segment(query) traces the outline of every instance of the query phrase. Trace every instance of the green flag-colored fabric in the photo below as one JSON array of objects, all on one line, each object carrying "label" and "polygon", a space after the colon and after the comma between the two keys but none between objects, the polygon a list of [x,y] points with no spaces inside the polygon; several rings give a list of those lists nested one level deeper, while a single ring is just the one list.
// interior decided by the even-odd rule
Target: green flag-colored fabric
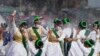
[{"label": "green flag-colored fabric", "polygon": [[57,34],[57,30],[53,28],[52,30],[58,39],[59,35]]},{"label": "green flag-colored fabric", "polygon": [[42,52],[42,50],[40,48],[38,52],[35,56],[41,56]]},{"label": "green flag-colored fabric", "polygon": [[27,53],[28,53],[27,45],[27,41],[25,37],[22,35],[22,41],[24,48],[25,48]]},{"label": "green flag-colored fabric", "polygon": [[[39,42],[42,42],[41,37],[36,28],[32,27],[32,28],[34,32],[38,38],[35,43],[35,47],[38,48],[39,48],[40,44],[39,46]],[[40,48],[39,50],[35,56],[41,56],[42,52],[42,50]]]},{"label": "green flag-colored fabric", "polygon": [[23,35],[22,40],[22,42],[25,48],[26,50],[27,48],[27,42],[25,37]]},{"label": "green flag-colored fabric", "polygon": [[92,48],[91,47],[91,51],[88,56],[93,56],[94,52],[94,49]]},{"label": "green flag-colored fabric", "polygon": [[87,29],[85,33],[85,36],[88,36],[90,34],[90,30]]},{"label": "green flag-colored fabric", "polygon": [[41,37],[37,30],[37,28],[36,30],[33,26],[32,28],[34,32],[38,38],[39,39],[41,40]]},{"label": "green flag-colored fabric", "polygon": [[[55,34],[58,39],[59,37],[58,33],[57,35],[57,30],[53,28],[52,29],[53,33]],[[59,43],[62,50],[62,45],[60,41]]]}]

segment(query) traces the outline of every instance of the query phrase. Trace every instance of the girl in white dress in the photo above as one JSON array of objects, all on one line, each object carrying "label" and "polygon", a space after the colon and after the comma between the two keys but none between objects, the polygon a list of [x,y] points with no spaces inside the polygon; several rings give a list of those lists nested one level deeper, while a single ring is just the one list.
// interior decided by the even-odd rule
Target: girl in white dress
[{"label": "girl in white dress", "polygon": [[12,21],[12,23],[11,21],[12,25],[13,29],[12,27],[13,40],[11,43],[11,45],[6,55],[7,56],[27,56],[27,53],[23,45],[22,40],[22,35],[19,29],[19,28],[16,27],[15,20],[15,16],[16,12],[15,11],[12,15],[12,19],[11,17]]},{"label": "girl in white dress", "polygon": [[46,55],[49,56],[63,56],[60,44],[58,38],[60,38],[60,36],[62,32],[61,27],[60,29],[61,21],[59,19],[55,19],[54,22],[54,27],[56,27],[50,30],[49,31],[48,36],[48,40],[47,51]]},{"label": "girl in white dress", "polygon": [[[97,38],[96,43],[95,42],[91,39],[87,39],[84,43],[83,45],[80,40],[78,40],[78,44],[83,52],[84,56],[97,56],[98,54],[98,50],[97,52],[99,41]],[[95,43],[95,45],[93,44]]]},{"label": "girl in white dress", "polygon": [[[47,31],[43,28],[44,27],[40,25],[40,17],[38,16],[34,16],[34,25],[32,27],[28,28],[29,39],[28,43],[29,47],[28,51],[29,49],[29,56],[34,56],[38,53],[38,49],[35,48],[35,44],[36,40],[38,40],[40,38],[43,42],[45,44],[44,42],[46,42],[41,39],[45,38],[41,36],[44,35],[48,34],[47,33]],[[45,56],[46,46],[44,45],[42,49],[42,53],[41,56]],[[38,36],[37,36],[36,32],[38,32]],[[38,37],[39,35],[40,37]],[[45,39],[47,39],[46,37]]]},{"label": "girl in white dress", "polygon": [[[100,25],[99,25],[99,21],[96,21],[93,23],[93,30],[90,33],[88,37],[90,39],[94,40],[96,42],[96,39],[97,39],[96,36],[99,34],[99,36],[100,36],[100,31],[99,30]],[[100,49],[98,49],[98,52],[100,52]],[[100,46],[97,46],[100,47]],[[100,38],[100,37],[99,37]],[[100,44],[99,45],[100,45]]]}]

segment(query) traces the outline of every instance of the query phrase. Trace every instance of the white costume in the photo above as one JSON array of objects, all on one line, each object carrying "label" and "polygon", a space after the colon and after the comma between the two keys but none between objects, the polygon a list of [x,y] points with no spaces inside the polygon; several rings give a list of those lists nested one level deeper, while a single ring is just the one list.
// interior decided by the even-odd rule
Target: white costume
[{"label": "white costume", "polygon": [[[70,50],[69,49],[68,56],[82,56],[83,54],[78,45],[77,45],[77,42],[74,41],[72,41]],[[66,28],[63,31],[62,35],[61,35],[61,38],[59,40],[62,40],[67,37],[67,38],[70,38],[70,36],[72,33],[73,32],[73,38],[75,38],[76,37],[76,30],[75,29],[71,29],[71,28]],[[67,47],[67,42],[66,42],[66,47]],[[77,51],[79,51],[77,52]],[[65,53],[67,53],[65,52]],[[66,54],[65,55],[66,55]]]},{"label": "white costume", "polygon": [[[35,42],[38,38],[34,32],[34,29],[33,31],[32,27],[28,29],[29,37],[33,39],[33,40],[28,42],[29,48],[29,54],[27,55],[31,56],[35,56],[35,53],[36,55],[38,51],[35,47]],[[41,35],[46,35],[47,33],[47,31],[40,25],[38,25],[39,27],[37,30],[41,37],[42,36],[44,38],[40,38],[43,40],[44,44],[43,49],[42,47],[42,52],[41,56],[45,56],[46,49],[47,45],[47,37]]]},{"label": "white costume", "polygon": [[[72,29],[70,28],[65,28],[65,30],[64,28],[61,36],[62,37],[58,39],[60,40],[64,40],[64,38],[67,38],[65,37],[70,38],[72,31]],[[67,56],[67,42],[64,42],[64,55]]]},{"label": "white costume", "polygon": [[90,33],[88,37],[89,38],[95,41],[96,41],[96,37],[97,35],[95,30],[94,30],[91,32]]},{"label": "white costume", "polygon": [[[39,50],[35,48],[35,43],[31,41],[32,42],[28,41],[28,56],[35,56],[37,54]],[[44,43],[44,45],[42,49],[42,53],[41,56],[45,56],[45,55],[47,48],[47,39]]]},{"label": "white costume", "polygon": [[[60,43],[55,41],[53,41],[53,39],[57,39],[56,35],[54,34],[53,30],[50,30],[50,33],[48,33],[48,39],[49,37],[48,41],[47,50],[46,56],[63,56],[62,51],[60,45]],[[57,33],[59,36],[61,35],[61,30],[58,30]],[[60,38],[61,37],[59,37],[59,38]]]},{"label": "white costume", "polygon": [[[100,37],[99,38],[99,46],[97,47],[100,47]],[[99,35],[100,36],[100,29],[98,29]],[[98,50],[100,54],[100,48]]]},{"label": "white costume", "polygon": [[85,39],[86,38],[85,33],[86,33],[86,29],[84,29],[80,31],[78,35],[79,38],[81,38]]},{"label": "white costume", "polygon": [[97,52],[99,41],[97,39],[95,46],[90,48],[83,47],[85,46],[80,42],[82,41],[78,40],[78,44],[83,52],[84,56],[88,56],[91,51],[91,48],[94,48],[94,51],[93,56],[97,56],[98,54],[98,50]]},{"label": "white costume", "polygon": [[23,45],[22,42],[22,35],[17,27],[16,26],[14,21],[13,23],[13,30],[12,28],[13,34],[12,32],[14,40],[14,41],[11,42],[11,45],[6,55],[7,56],[27,56],[27,54],[26,50]]}]

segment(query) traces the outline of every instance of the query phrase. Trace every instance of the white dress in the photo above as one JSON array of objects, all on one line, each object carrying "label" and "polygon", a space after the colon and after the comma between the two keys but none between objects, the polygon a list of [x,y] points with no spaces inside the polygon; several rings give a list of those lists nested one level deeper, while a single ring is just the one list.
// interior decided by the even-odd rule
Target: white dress
[{"label": "white dress", "polygon": [[[68,56],[82,56],[84,54],[82,52],[78,45],[77,45],[77,42],[74,41],[72,41],[72,43],[71,43],[71,47],[68,53]],[[72,30],[71,28],[66,28],[63,30],[63,34],[61,36],[60,40],[63,40],[66,37],[69,38],[71,34]],[[75,29],[73,29],[73,38],[75,38],[76,37],[76,30]],[[66,42],[66,47],[67,47],[67,42]],[[65,52],[66,53],[66,52]],[[65,55],[66,55],[66,54]]]},{"label": "white dress", "polygon": [[97,52],[99,41],[97,39],[95,46],[94,46],[90,48],[88,48],[84,47],[84,46],[79,39],[78,42],[77,42],[83,52],[84,56],[88,56],[91,51],[91,48],[94,48],[94,51],[93,56],[97,56],[98,54],[98,50]]},{"label": "white dress", "polygon": [[[100,47],[100,37],[99,38],[99,46],[97,47]],[[100,35],[100,29],[98,31],[99,33],[99,37]],[[100,48],[98,50],[100,54]]]},{"label": "white dress", "polygon": [[13,33],[11,33],[15,35],[13,35],[15,39],[15,40],[11,42],[11,45],[6,55],[7,56],[27,56],[27,53],[22,43],[22,36],[19,30],[16,26],[14,22],[13,24],[13,30],[12,28]]},{"label": "white dress", "polygon": [[[83,54],[81,50],[76,41],[72,41],[70,50],[68,54],[68,56],[82,56]],[[73,29],[73,38],[77,38],[76,35],[76,31],[77,30]]]},{"label": "white dress", "polygon": [[[35,44],[36,38],[35,40],[29,41],[28,42],[28,52],[29,50],[28,55],[31,56],[35,56],[37,54],[38,50],[38,49],[35,48]],[[45,56],[46,51],[47,47],[47,44],[48,40],[47,42],[47,37],[43,37],[41,38],[44,44],[43,49],[42,47],[42,52],[41,56]],[[36,34],[34,33],[32,27],[28,29],[29,37],[33,38],[36,37],[37,38]],[[47,34],[47,31],[40,25],[38,26],[41,27],[37,30],[40,35],[45,34]]]},{"label": "white dress", "polygon": [[[47,49],[46,54],[46,56],[63,56],[62,49],[61,51],[60,43],[58,42],[54,42],[48,41]],[[57,38],[56,37],[53,32],[52,30],[52,33],[49,34],[51,34],[49,37],[50,39],[50,36],[52,35],[53,38]],[[62,34],[59,32],[58,32],[57,31],[58,35]]]},{"label": "white dress", "polygon": [[96,41],[96,35],[97,35],[95,30],[94,30],[92,31],[91,31],[88,37],[88,38],[93,40]]}]

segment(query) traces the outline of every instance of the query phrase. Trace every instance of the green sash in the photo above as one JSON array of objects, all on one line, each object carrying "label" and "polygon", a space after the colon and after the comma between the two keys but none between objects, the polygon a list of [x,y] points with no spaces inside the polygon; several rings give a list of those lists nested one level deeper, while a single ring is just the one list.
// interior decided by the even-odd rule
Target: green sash
[{"label": "green sash", "polygon": [[85,33],[85,36],[88,36],[90,34],[90,30],[87,29]]},{"label": "green sash", "polygon": [[27,47],[27,43],[26,39],[22,34],[22,41],[23,45],[27,52],[28,53]]},{"label": "green sash", "polygon": [[34,32],[38,38],[40,41],[41,39],[41,37],[37,30],[37,28],[36,30],[33,26],[32,28]]},{"label": "green sash", "polygon": [[42,52],[42,50],[40,48],[38,52],[35,56],[41,56]]},{"label": "green sash", "polygon": [[[38,38],[38,40],[41,40],[42,42],[40,34],[38,33],[37,28],[36,30],[33,26],[32,28],[34,32]],[[41,56],[42,52],[42,50],[40,48],[39,50],[35,56]]]},{"label": "green sash", "polygon": [[[56,35],[56,38],[59,38],[59,36],[54,28],[52,28],[53,33]],[[62,50],[62,45],[61,45],[62,42],[59,42],[60,46]],[[63,51],[63,50],[62,51]]]},{"label": "green sash", "polygon": [[23,35],[22,37],[22,42],[24,46],[25,49],[27,49],[27,43],[26,45],[27,42],[25,37]]},{"label": "green sash", "polygon": [[93,56],[94,50],[95,49],[91,48],[91,51],[88,56]]},{"label": "green sash", "polygon": [[57,38],[59,38],[59,36],[54,28],[52,29]]}]

